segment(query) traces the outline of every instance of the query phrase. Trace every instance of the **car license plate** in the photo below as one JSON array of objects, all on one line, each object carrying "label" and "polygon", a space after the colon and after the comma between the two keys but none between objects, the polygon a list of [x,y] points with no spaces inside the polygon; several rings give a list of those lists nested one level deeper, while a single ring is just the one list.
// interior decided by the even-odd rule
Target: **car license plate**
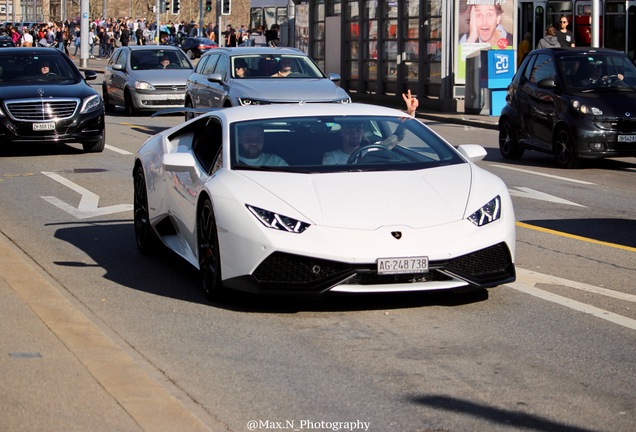
[{"label": "car license plate", "polygon": [[428,273],[428,257],[422,256],[418,256],[416,257],[381,258],[377,260],[377,268],[378,274],[384,275],[391,274]]},{"label": "car license plate", "polygon": [[636,142],[636,135],[619,135],[618,138],[618,142]]},{"label": "car license plate", "polygon": [[55,130],[55,122],[49,122],[47,123],[33,123],[33,130],[36,131],[44,131]]},{"label": "car license plate", "polygon": [[167,97],[168,100],[175,100],[184,99],[184,94],[168,94]]}]

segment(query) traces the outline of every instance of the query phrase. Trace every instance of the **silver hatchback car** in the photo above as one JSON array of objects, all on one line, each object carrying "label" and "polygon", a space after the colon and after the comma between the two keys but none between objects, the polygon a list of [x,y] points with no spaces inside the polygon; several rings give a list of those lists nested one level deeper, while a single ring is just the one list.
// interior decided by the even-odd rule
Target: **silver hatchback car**
[{"label": "silver hatchback car", "polygon": [[[256,105],[286,103],[350,103],[351,99],[345,90],[334,83],[340,80],[339,74],[325,75],[312,59],[303,52],[295,48],[269,47],[244,47],[230,48],[220,47],[205,53],[201,58],[195,70],[188,79],[186,85],[185,108],[227,107],[245,105]],[[186,113],[186,121],[195,115],[191,111]]]},{"label": "silver hatchback car", "polygon": [[110,58],[104,72],[103,91],[104,104],[107,112],[112,112],[117,105],[123,106],[127,115],[133,115],[140,111],[151,111],[184,106],[185,94],[185,84],[188,77],[193,71],[193,65],[187,57],[178,47],[170,46],[133,45],[118,48]]}]

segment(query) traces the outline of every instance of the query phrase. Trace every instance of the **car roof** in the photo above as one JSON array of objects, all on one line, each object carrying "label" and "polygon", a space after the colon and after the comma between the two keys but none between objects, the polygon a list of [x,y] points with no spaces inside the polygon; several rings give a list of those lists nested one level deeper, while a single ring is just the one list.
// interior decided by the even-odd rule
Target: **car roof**
[{"label": "car roof", "polygon": [[124,47],[129,49],[132,51],[154,51],[175,50],[179,52],[180,48],[175,46],[169,45],[130,45],[126,47]]},{"label": "car roof", "polygon": [[307,104],[282,104],[239,106],[219,109],[212,111],[211,115],[223,118],[229,123],[241,121],[259,119],[268,119],[298,117],[337,116],[408,116],[405,112],[393,108],[389,108],[375,105],[358,103],[345,104],[327,103],[309,103]]},{"label": "car roof", "polygon": [[308,55],[300,50],[295,48],[285,47],[219,47],[211,52],[206,53],[205,55],[210,55],[213,53],[225,52],[231,56],[238,55],[253,55],[272,54],[276,55],[285,54],[290,54],[306,56]]},{"label": "car roof", "polygon": [[[64,55],[61,51],[52,49],[47,47],[7,47],[2,49],[2,54],[12,54],[17,53],[22,54],[26,53],[39,54],[60,55],[62,56]],[[57,51],[57,53],[52,53],[52,51]]]},{"label": "car roof", "polygon": [[533,53],[550,52],[563,56],[587,54],[598,54],[621,55],[625,55],[625,53],[621,51],[611,49],[603,48],[577,47],[573,48],[569,47],[557,47],[555,48],[544,48],[533,51]]}]

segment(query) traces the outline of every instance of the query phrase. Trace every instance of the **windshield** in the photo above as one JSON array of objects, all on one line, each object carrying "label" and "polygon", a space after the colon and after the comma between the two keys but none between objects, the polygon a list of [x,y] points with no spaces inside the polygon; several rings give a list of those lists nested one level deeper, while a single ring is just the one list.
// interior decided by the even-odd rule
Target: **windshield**
[{"label": "windshield", "polygon": [[233,124],[230,132],[232,169],[266,170],[316,173],[323,172],[414,170],[464,162],[453,148],[427,127],[411,117],[361,117],[347,116],[343,117],[307,117],[244,121]]},{"label": "windshield", "polygon": [[232,64],[233,78],[325,78],[325,76],[318,67],[309,57],[296,55],[283,55],[265,54],[263,55],[244,55],[232,57]]},{"label": "windshield", "polygon": [[133,70],[150,70],[169,69],[173,70],[184,69],[192,69],[192,66],[184,53],[179,50],[133,50],[131,53],[130,63]]},{"label": "windshield", "polygon": [[12,54],[0,54],[0,83],[3,85],[23,85],[27,82],[31,82],[35,81],[39,84],[48,82],[57,84],[66,83],[75,83],[80,81],[82,77],[70,63],[60,54],[55,53],[39,54],[34,55],[25,53]]},{"label": "windshield", "polygon": [[567,86],[572,89],[583,92],[609,88],[632,90],[636,89],[636,67],[626,56],[595,53],[589,53],[572,56],[562,56],[560,60],[562,71]]}]

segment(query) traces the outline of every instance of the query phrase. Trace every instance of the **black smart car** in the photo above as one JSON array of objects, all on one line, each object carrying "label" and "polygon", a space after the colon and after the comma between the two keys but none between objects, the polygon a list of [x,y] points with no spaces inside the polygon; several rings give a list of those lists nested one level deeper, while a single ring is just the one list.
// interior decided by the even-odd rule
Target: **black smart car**
[{"label": "black smart car", "polygon": [[520,159],[526,149],[553,153],[559,165],[565,168],[579,168],[582,159],[636,156],[636,67],[630,58],[621,52],[603,49],[577,48],[549,48],[530,52],[522,63],[508,88],[507,104],[502,110],[499,122],[499,145],[501,153],[505,159]]},{"label": "black smart car", "polygon": [[97,74],[93,71],[86,71],[83,76],[70,58],[58,50],[49,48],[22,48],[5,48],[0,51],[0,143],[4,146],[14,143],[81,143],[85,152],[102,152],[105,146],[105,134],[104,107],[102,97],[85,82],[95,79]]}]

